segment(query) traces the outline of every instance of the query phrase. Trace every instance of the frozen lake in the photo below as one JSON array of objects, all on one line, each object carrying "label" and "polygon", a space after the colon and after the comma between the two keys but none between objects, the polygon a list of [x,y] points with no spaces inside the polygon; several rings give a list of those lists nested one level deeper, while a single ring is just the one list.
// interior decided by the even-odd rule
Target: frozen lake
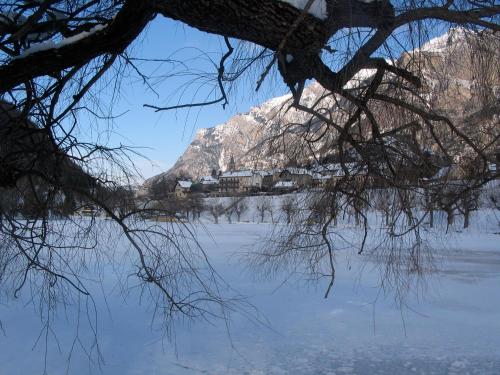
[{"label": "frozen lake", "polygon": [[[436,270],[427,277],[428,289],[420,295],[412,294],[406,298],[407,307],[400,310],[391,291],[385,294],[381,291],[378,265],[367,256],[354,256],[348,251],[337,253],[337,279],[328,300],[323,298],[327,285],[327,279],[314,286],[297,277],[285,280],[285,275],[270,280],[257,275],[242,262],[240,255],[249,250],[269,229],[269,224],[207,224],[207,231],[200,231],[200,240],[215,267],[229,284],[258,310],[246,309],[251,317],[235,313],[227,325],[223,321],[186,323],[177,322],[172,340],[167,339],[159,323],[153,320],[144,295],[141,304],[135,290],[125,299],[116,284],[105,282],[106,304],[98,290],[95,297],[98,317],[97,333],[103,360],[101,366],[103,374],[416,374],[500,374],[500,235],[474,231],[443,236],[435,239]],[[0,306],[0,318],[4,331],[0,337],[0,374],[42,374],[45,362],[49,374],[78,374],[99,373],[99,364],[89,361],[82,349],[91,343],[92,335],[83,316],[79,328],[73,324],[75,316],[71,311],[59,311],[53,322],[54,333],[39,337],[41,322],[28,298],[21,298],[16,302]],[[67,358],[72,344],[74,348],[69,366]],[[49,350],[45,356],[45,341]]]}]

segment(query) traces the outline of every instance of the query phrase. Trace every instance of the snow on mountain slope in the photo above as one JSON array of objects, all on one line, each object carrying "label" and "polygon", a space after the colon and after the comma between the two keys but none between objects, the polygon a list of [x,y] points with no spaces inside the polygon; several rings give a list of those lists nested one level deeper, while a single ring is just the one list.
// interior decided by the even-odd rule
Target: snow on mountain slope
[{"label": "snow on mountain slope", "polygon": [[[256,107],[251,108],[249,112],[233,116],[226,122],[213,127],[198,130],[193,140],[184,153],[169,171],[158,176],[173,175],[189,175],[195,178],[209,174],[213,169],[220,170],[226,170],[232,155],[238,168],[270,168],[282,165],[282,160],[279,155],[272,158],[267,158],[268,150],[264,141],[274,122],[278,123],[278,116],[280,112],[291,101],[291,95],[285,95],[280,97],[273,98]],[[317,83],[313,83],[304,90],[302,102],[307,105],[316,100],[325,90]],[[289,110],[286,115],[289,120],[301,122],[305,114],[299,113],[295,110]]]},{"label": "snow on mountain slope", "polygon": [[[227,170],[230,157],[234,157],[237,168],[263,168],[282,167],[286,160],[283,154],[274,150],[270,152],[269,136],[284,123],[292,123],[303,124],[308,118],[307,114],[292,109],[285,111],[291,100],[291,95],[285,95],[267,101],[260,105],[252,108],[248,112],[234,116],[224,123],[207,129],[200,129],[187,149],[170,170],[158,176],[190,175],[195,178],[209,174],[213,170]],[[476,78],[479,67],[472,56],[466,55],[467,46],[475,40],[474,34],[461,28],[452,28],[448,33],[430,40],[419,49],[402,55],[397,64],[418,67],[425,83],[422,94],[434,108],[453,118],[462,119],[483,107],[484,97],[498,98],[500,94],[500,73],[493,67],[492,72],[489,76],[492,81],[486,88],[492,92],[479,92]],[[304,104],[311,105],[326,92],[318,83],[311,83],[304,91],[300,101]],[[363,69],[344,87],[351,89],[370,80],[375,70]],[[333,107],[333,102],[331,98],[322,101],[324,107]],[[497,38],[492,41],[492,49],[499,42]],[[292,126],[287,129],[290,136],[294,131]],[[155,176],[146,184],[159,177]]]},{"label": "snow on mountain slope", "polygon": [[453,46],[456,48],[461,46],[465,43],[467,38],[470,33],[466,31],[466,29],[460,27],[450,28],[450,30],[444,34],[437,37],[431,39],[423,45],[420,49],[420,51],[427,52],[444,53],[448,49]]}]

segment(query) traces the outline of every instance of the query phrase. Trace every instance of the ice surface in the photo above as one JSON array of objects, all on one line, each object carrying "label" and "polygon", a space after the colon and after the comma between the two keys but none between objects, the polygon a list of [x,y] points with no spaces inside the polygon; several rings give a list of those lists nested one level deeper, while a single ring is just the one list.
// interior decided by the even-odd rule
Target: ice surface
[{"label": "ice surface", "polygon": [[[97,329],[105,362],[102,373],[109,374],[320,374],[468,374],[497,375],[500,367],[500,293],[500,237],[498,233],[498,219],[494,212],[483,211],[474,213],[471,229],[464,231],[455,228],[447,234],[440,232],[422,233],[435,253],[436,270],[429,274],[427,291],[421,296],[410,295],[407,300],[408,308],[401,310],[396,306],[393,293],[380,293],[379,264],[369,256],[356,256],[347,248],[337,253],[337,279],[329,299],[323,299],[326,282],[320,282],[317,286],[306,284],[302,278],[280,275],[275,279],[268,279],[248,268],[238,256],[249,250],[273,228],[269,223],[210,224],[207,216],[198,237],[213,264],[223,277],[259,311],[260,323],[238,314],[233,315],[229,329],[221,322],[211,325],[198,322],[191,324],[177,323],[175,344],[164,339],[159,321],[151,321],[152,311],[148,308],[147,297],[134,289],[125,301],[115,280],[107,275],[103,288],[107,295],[107,307],[98,287],[94,290],[99,322]],[[39,317],[34,312],[28,298],[24,295],[18,301],[0,305],[0,318],[6,334],[0,338],[0,374],[41,374],[44,361],[43,339],[32,349],[41,328]],[[67,355],[76,333],[75,312],[69,307],[53,316],[53,326],[61,349],[49,334],[48,374],[64,374],[68,366]],[[95,363],[91,363],[77,343],[69,367],[69,374],[101,373]],[[347,239],[359,237],[361,232],[346,221],[339,224],[341,232]],[[82,318],[79,329],[79,338],[85,346],[92,342],[88,323]],[[243,219],[250,220],[256,213],[250,210]],[[436,226],[445,221],[444,217],[436,215]],[[123,254],[124,265],[130,257]],[[134,285],[133,276],[126,281]]]}]

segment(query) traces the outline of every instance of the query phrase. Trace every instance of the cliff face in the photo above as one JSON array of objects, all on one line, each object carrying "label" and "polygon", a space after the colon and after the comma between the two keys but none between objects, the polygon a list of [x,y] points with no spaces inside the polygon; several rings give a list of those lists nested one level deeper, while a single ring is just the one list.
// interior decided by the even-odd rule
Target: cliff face
[{"label": "cliff face", "polygon": [[[500,40],[498,36],[490,33],[478,36],[461,28],[454,28],[447,33],[431,40],[423,46],[418,54],[414,54],[411,59],[408,54],[401,56],[400,61],[402,65],[409,63],[414,70],[419,69],[423,75],[429,102],[435,108],[452,117],[472,113],[482,107],[497,103],[500,95],[500,70],[497,65],[500,58]],[[475,51],[482,50],[480,54]]]},{"label": "cliff face", "polygon": [[[451,30],[447,33],[430,41],[415,53],[402,55],[397,63],[419,71],[424,79],[423,95],[434,109],[464,125],[464,121],[473,121],[481,132],[481,126],[494,127],[499,118],[500,72],[497,65],[500,60],[500,45],[498,37],[489,35],[490,40],[485,44],[491,48],[493,58],[488,60],[476,58],[470,47],[477,43],[476,37],[460,28]],[[232,154],[235,160],[237,168],[255,168],[262,169],[285,166],[287,159],[280,148],[279,141],[268,142],[269,138],[277,133],[283,133],[283,124],[290,123],[303,124],[308,118],[306,114],[293,110],[284,111],[291,99],[290,94],[272,99],[252,109],[247,113],[236,115],[224,123],[207,129],[200,129],[192,142],[170,170],[148,180],[146,184],[160,177],[170,177],[178,175],[189,175],[195,178],[209,174],[213,169],[226,170]],[[300,101],[305,105],[309,105],[317,101],[325,92],[318,83],[312,83],[304,91]],[[370,80],[375,71],[363,69],[347,86],[353,87],[360,83]],[[293,126],[288,126],[281,143],[289,145],[299,140]],[[325,107],[334,108],[333,99],[329,98],[321,102]],[[307,157],[299,152],[295,159],[303,161]],[[318,144],[318,151],[323,146]]]},{"label": "cliff face", "polygon": [[[198,130],[192,142],[170,170],[149,179],[146,184],[158,178],[180,175],[188,175],[194,178],[210,174],[213,169],[226,171],[232,155],[236,163],[236,168],[267,168],[278,167],[283,164],[284,156],[277,154],[269,158],[269,147],[266,140],[283,117],[283,108],[291,99],[291,95],[274,98],[258,106],[251,108],[249,112],[233,116],[226,122],[213,127]],[[317,99],[325,91],[318,83],[313,83],[304,90],[301,102],[310,103]],[[305,115],[294,110],[290,110],[285,115],[286,119],[295,122],[301,122],[305,120]]]}]

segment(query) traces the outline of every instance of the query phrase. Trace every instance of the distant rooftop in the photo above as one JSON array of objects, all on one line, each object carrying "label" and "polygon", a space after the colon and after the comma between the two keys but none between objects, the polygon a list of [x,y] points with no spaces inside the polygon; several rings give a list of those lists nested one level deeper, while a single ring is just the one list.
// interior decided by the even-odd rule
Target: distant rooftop
[{"label": "distant rooftop", "polygon": [[294,182],[292,181],[278,181],[274,186],[274,188],[292,188],[296,186]]},{"label": "distant rooftop", "polygon": [[312,173],[306,169],[305,168],[291,167],[290,168],[286,168],[282,170],[285,171],[287,171],[292,174],[299,175],[311,175]]},{"label": "distant rooftop", "polygon": [[204,185],[212,185],[217,184],[219,183],[218,179],[213,177],[214,176],[204,176],[200,179],[200,183]]},{"label": "distant rooftop", "polygon": [[229,177],[227,178],[234,177],[251,177],[253,174],[253,172],[249,170],[244,170],[240,171],[234,171],[226,172],[222,173],[221,177]]},{"label": "distant rooftop", "polygon": [[177,182],[181,188],[183,188],[187,189],[191,187],[192,183],[192,181],[179,180],[178,182],[177,180]]}]

